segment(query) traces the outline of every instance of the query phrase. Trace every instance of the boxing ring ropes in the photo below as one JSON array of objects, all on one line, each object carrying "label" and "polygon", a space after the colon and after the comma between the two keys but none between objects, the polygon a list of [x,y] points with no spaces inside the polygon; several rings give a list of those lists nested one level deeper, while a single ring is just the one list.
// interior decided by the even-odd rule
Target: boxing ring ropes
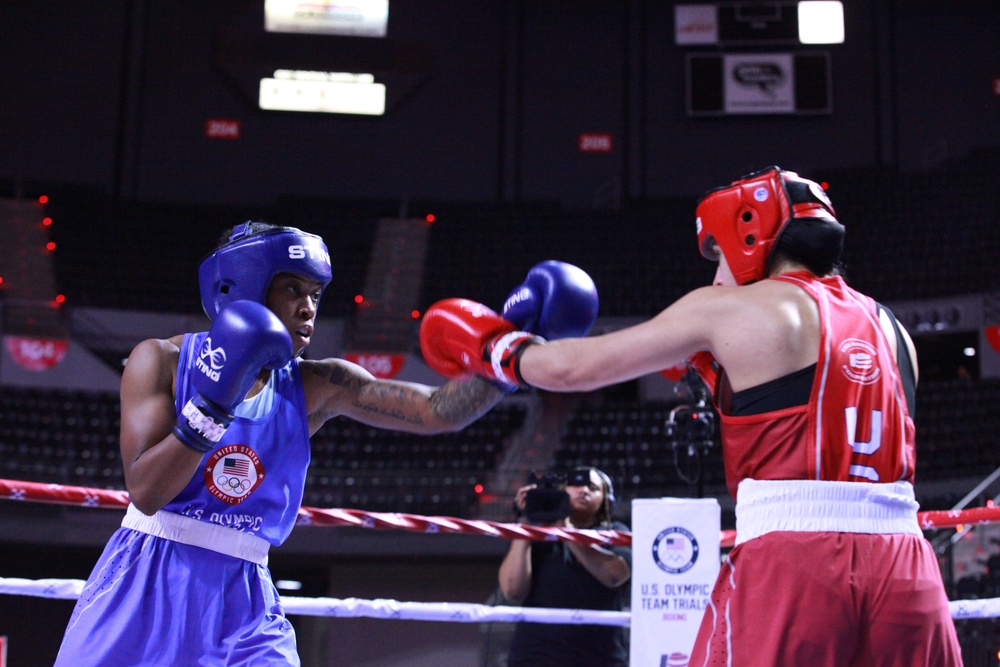
[{"label": "boxing ring ropes", "polygon": [[[282,595],[281,600],[287,614],[314,616],[349,617],[477,623],[492,622],[525,622],[630,626],[630,613],[587,610],[529,608],[463,603],[404,602],[388,599],[367,600],[352,598],[308,598]],[[398,513],[384,513],[350,509],[322,509],[302,507],[295,525],[355,527],[383,530],[400,530],[432,534],[456,533],[538,541],[570,541],[587,545],[631,545],[631,533],[618,531],[582,530]],[[129,503],[128,492],[75,486],[0,479],[0,499],[18,502],[33,502],[102,509],[125,509]],[[1000,506],[920,512],[918,518],[923,530],[957,528],[957,533],[949,539],[955,542],[968,527],[1000,521]],[[44,579],[34,580],[0,577],[0,594],[19,595],[68,600],[79,598],[85,581],[74,579]],[[950,601],[951,616],[955,619],[1000,618],[1000,598]],[[723,530],[721,537],[722,548],[733,547],[736,531]],[[998,469],[981,487],[1000,475]]]}]

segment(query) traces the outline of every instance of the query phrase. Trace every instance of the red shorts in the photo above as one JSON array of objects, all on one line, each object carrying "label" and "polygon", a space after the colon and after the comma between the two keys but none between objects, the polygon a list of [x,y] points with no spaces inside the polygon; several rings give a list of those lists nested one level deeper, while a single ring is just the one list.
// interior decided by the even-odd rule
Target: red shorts
[{"label": "red shorts", "polygon": [[740,667],[961,667],[962,658],[936,558],[925,538],[910,534],[870,534],[827,532],[771,532],[733,548],[721,569],[697,637],[690,662],[691,667],[725,666]]}]

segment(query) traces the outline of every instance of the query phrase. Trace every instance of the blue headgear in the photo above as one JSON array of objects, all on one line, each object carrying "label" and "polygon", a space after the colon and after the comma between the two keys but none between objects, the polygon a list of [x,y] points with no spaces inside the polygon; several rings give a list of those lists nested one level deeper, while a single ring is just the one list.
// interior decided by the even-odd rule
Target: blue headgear
[{"label": "blue headgear", "polygon": [[273,278],[280,273],[290,273],[321,282],[324,288],[332,279],[332,270],[328,249],[321,237],[290,227],[277,227],[253,234],[253,222],[236,225],[228,241],[203,260],[199,269],[199,281],[203,308],[210,319],[231,302],[246,299],[265,305],[267,290]]}]

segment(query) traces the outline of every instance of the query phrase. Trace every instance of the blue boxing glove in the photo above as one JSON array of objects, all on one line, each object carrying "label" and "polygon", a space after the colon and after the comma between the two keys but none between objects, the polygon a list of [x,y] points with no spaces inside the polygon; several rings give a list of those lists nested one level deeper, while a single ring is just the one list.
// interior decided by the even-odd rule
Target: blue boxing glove
[{"label": "blue boxing glove", "polygon": [[173,430],[174,435],[182,442],[196,451],[204,453],[212,450],[221,439],[234,418],[233,410],[245,397],[263,368],[274,369],[284,366],[292,357],[292,341],[287,329],[273,312],[261,304],[246,300],[237,300],[221,310],[214,320],[201,348],[192,373],[192,386],[196,393],[184,406]]},{"label": "blue boxing glove", "polygon": [[519,328],[539,335],[548,340],[570,337],[581,337],[586,335],[596,321],[599,303],[596,286],[588,274],[577,266],[549,259],[536,265],[530,269],[524,282],[509,294],[503,306],[502,316]]}]

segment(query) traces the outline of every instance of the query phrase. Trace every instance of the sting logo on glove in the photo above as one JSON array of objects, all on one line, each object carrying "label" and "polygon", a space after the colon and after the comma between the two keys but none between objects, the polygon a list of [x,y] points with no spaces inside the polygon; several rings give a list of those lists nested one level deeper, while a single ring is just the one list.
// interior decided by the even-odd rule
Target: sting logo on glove
[{"label": "sting logo on glove", "polygon": [[209,336],[204,342],[195,366],[210,379],[215,382],[218,382],[220,375],[219,371],[222,369],[226,361],[226,352],[221,346],[213,350],[211,338]]}]

